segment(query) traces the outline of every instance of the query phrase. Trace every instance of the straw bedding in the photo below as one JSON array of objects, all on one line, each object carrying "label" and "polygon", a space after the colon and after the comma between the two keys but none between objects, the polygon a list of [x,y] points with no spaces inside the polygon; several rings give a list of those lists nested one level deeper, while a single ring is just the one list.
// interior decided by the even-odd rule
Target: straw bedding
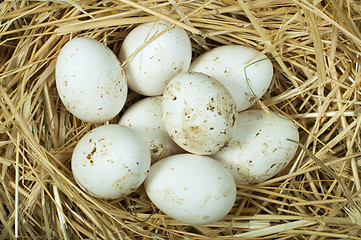
[{"label": "straw bedding", "polygon": [[[187,0],[176,1],[156,0],[133,1],[125,0],[65,0],[39,1],[23,0],[13,1],[5,0],[0,5],[0,218],[1,225],[0,239],[215,239],[361,239],[360,173],[361,141],[359,133],[361,122],[360,108],[361,62],[361,2],[354,0],[327,0],[323,1],[291,0],[217,0],[209,1]],[[71,154],[78,140],[91,129],[99,125],[82,122],[71,115],[60,102],[55,86],[54,71],[56,58],[61,48],[68,40],[77,36],[86,36],[99,40],[117,53],[125,36],[138,24],[161,19],[168,20],[186,29],[191,36],[194,57],[217,46],[228,44],[241,44],[256,48],[271,58],[275,73],[270,89],[254,108],[268,108],[293,120],[300,128],[300,145],[297,154],[289,165],[276,177],[255,186],[237,186],[237,200],[231,212],[219,222],[203,226],[189,226],[169,218],[151,203],[142,187],[126,198],[110,201],[93,198],[85,193],[76,185],[70,169]],[[126,107],[141,97],[130,92]],[[119,116],[109,122],[117,123]]]}]

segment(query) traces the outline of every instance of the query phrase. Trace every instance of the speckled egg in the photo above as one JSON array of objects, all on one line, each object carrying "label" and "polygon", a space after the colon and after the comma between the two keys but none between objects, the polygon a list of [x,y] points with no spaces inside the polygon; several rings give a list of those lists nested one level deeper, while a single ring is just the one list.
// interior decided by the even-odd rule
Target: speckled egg
[{"label": "speckled egg", "polygon": [[127,77],[129,88],[138,93],[147,96],[154,96],[161,95],[170,79],[175,75],[179,73],[188,71],[190,65],[192,53],[191,42],[185,30],[177,26],[175,26],[166,31],[164,31],[173,24],[163,21],[140,24],[130,32],[125,39],[121,47],[119,57],[122,62],[127,62],[124,69]]},{"label": "speckled egg", "polygon": [[169,216],[182,222],[194,225],[202,225],[217,221],[225,216],[231,210],[236,198],[236,188],[234,180],[232,176],[221,163],[207,156],[202,156],[190,154],[179,154],[168,157],[157,162],[151,167],[149,174],[144,184],[146,192],[150,199],[158,208]]},{"label": "speckled egg", "polygon": [[286,139],[299,141],[299,134],[297,126],[289,119],[284,116],[277,114],[271,112],[270,116],[262,110],[248,110],[238,114],[236,124],[234,128],[232,140],[220,151],[211,156],[218,160],[228,168],[238,184],[254,184],[262,182],[278,174],[290,161],[295,155],[297,148],[297,144]]},{"label": "speckled egg", "polygon": [[162,112],[161,108],[162,102],[162,96],[158,96],[156,97],[148,97],[141,100],[137,102],[128,108],[123,114],[119,122],[119,124],[130,127],[142,136],[148,144],[150,150],[153,163],[160,159],[160,158],[164,158],[175,154],[184,152],[184,150],[177,145],[170,137],[164,126],[162,118]]},{"label": "speckled egg", "polygon": [[111,124],[95,128],[82,137],[75,147],[72,157],[72,169],[75,180],[80,186],[84,190],[91,195],[101,198],[108,199],[116,199],[127,195],[135,191],[143,182],[148,174],[151,160],[149,150],[146,143],[142,139],[135,131],[127,127],[116,124]]},{"label": "speckled egg", "polygon": [[230,140],[237,113],[235,103],[229,91],[223,85],[213,78],[201,73],[182,73],[177,75],[170,81],[165,90],[163,95],[162,104],[163,121],[166,129],[173,140],[181,147],[189,152],[197,154],[206,155],[214,153],[219,150]]},{"label": "speckled egg", "polygon": [[117,115],[121,110],[125,103],[127,95],[127,84],[123,70],[117,57],[111,50],[101,43],[93,39],[81,37],[71,40],[63,46],[57,58],[55,76],[56,74],[56,85],[59,96],[64,105],[73,115],[82,120],[87,122],[98,123],[108,121]]},{"label": "speckled egg", "polygon": [[268,89],[272,79],[273,73],[273,67],[271,61],[257,50],[250,47],[239,45],[226,45],[218,47],[206,52],[195,59],[191,64],[189,71],[197,72],[201,72],[215,78],[223,84],[231,93],[237,105],[237,111],[241,111],[246,109],[253,105],[256,101],[254,94],[257,98],[261,98]]}]

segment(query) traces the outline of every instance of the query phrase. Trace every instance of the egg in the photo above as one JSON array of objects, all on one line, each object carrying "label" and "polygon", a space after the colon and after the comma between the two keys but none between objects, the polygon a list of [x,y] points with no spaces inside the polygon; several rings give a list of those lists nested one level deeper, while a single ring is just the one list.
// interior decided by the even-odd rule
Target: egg
[{"label": "egg", "polygon": [[141,100],[130,106],[123,114],[119,122],[119,124],[129,127],[138,132],[145,140],[148,144],[150,150],[153,163],[161,158],[165,158],[165,157],[179,153],[184,152],[184,150],[177,145],[170,137],[164,126],[162,118],[162,111],[161,107],[162,101],[162,96],[156,96],[154,97],[148,97]]},{"label": "egg", "polygon": [[127,95],[127,84],[123,70],[117,57],[109,48],[97,41],[89,38],[80,37],[71,40],[63,46],[57,58],[55,74],[56,74],[56,85],[59,96],[64,105],[73,115],[82,120],[87,122],[96,123],[108,121],[117,115],[121,110],[125,103]]},{"label": "egg", "polygon": [[195,225],[202,225],[218,221],[226,215],[231,210],[236,198],[236,186],[233,178],[229,171],[227,171],[223,165],[210,157],[206,156],[202,156],[185,153],[171,156],[161,160],[152,165],[148,176],[144,184],[145,190],[150,199],[158,208],[169,216],[184,223]]},{"label": "egg", "polygon": [[110,124],[95,128],[83,136],[77,144],[73,152],[71,165],[74,178],[81,188],[91,195],[99,198],[110,199],[116,199],[127,195],[135,191],[143,182],[148,174],[151,160],[149,150],[146,143],[142,139],[135,131],[127,127],[116,124]]},{"label": "egg", "polygon": [[[147,96],[154,96],[161,95],[170,79],[178,73],[188,71],[190,65],[192,53],[191,42],[185,30],[177,26],[170,29],[154,39],[150,39],[170,27],[170,23],[162,21],[141,24],[133,29],[126,37],[121,47],[119,57],[121,61],[128,61],[125,67],[125,73],[127,77],[129,88],[135,92]],[[150,44],[143,45],[150,40]]]},{"label": "egg", "polygon": [[178,145],[187,151],[196,154],[207,155],[215,153],[223,147],[230,139],[232,135],[232,129],[234,125],[236,116],[236,105],[229,91],[223,85],[213,78],[201,73],[180,73],[171,79],[164,92],[162,100],[162,110],[164,126],[171,137]]},{"label": "egg", "polygon": [[243,184],[247,185],[259,183],[271,178],[280,172],[290,161],[294,156],[297,150],[297,144],[288,140],[299,141],[299,135],[297,126],[290,120],[284,116],[271,112],[270,116],[262,110],[248,110],[238,114],[237,120],[233,132],[232,140],[223,149],[211,156],[226,166],[233,176],[237,184]]},{"label": "egg", "polygon": [[254,94],[257,98],[261,98],[268,89],[272,79],[273,73],[273,69],[271,61],[257,50],[250,47],[239,45],[226,45],[218,47],[206,52],[195,59],[191,64],[189,71],[204,73],[220,81],[231,93],[237,105],[237,111],[241,111],[246,109],[253,105],[256,101]]}]

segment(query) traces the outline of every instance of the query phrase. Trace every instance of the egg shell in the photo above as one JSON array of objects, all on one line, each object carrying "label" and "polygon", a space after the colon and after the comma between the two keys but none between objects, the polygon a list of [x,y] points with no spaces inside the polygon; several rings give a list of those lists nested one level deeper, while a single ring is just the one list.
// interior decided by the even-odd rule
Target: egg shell
[{"label": "egg shell", "polygon": [[[201,72],[215,78],[223,84],[231,93],[237,105],[237,111],[241,111],[246,109],[253,105],[256,101],[253,92],[257,98],[261,98],[267,90],[272,80],[273,73],[273,69],[271,61],[257,50],[246,46],[238,45],[227,45],[218,47],[206,52],[195,59],[191,64],[189,71],[196,72]],[[247,83],[246,75],[248,79]]]},{"label": "egg shell", "polygon": [[164,126],[162,118],[162,111],[161,107],[162,101],[162,96],[157,96],[155,97],[148,97],[141,100],[137,102],[128,108],[123,114],[119,122],[119,124],[130,127],[142,136],[148,144],[150,150],[153,163],[160,159],[160,158],[164,158],[175,154],[184,152],[184,150],[177,145],[170,137]]},{"label": "egg shell", "polygon": [[237,184],[242,184],[249,185],[262,182],[278,174],[290,161],[295,155],[297,148],[297,144],[286,139],[299,141],[299,135],[297,127],[292,121],[284,116],[271,112],[270,116],[262,110],[250,110],[239,113],[238,115],[232,138],[228,145],[218,152],[211,156],[218,160],[230,170]]},{"label": "egg shell", "polygon": [[127,127],[116,124],[111,124],[98,127],[92,130],[82,137],[75,147],[72,157],[72,169],[74,177],[78,184],[88,193],[96,197],[107,199],[116,199],[127,195],[135,191],[144,181],[149,171],[151,159],[149,150],[145,142],[137,135],[135,131]]},{"label": "egg shell", "polygon": [[162,109],[164,125],[172,139],[181,147],[187,151],[195,154],[208,155],[216,152],[220,149],[230,140],[237,113],[235,103],[230,93],[223,85],[213,78],[201,73],[180,73],[171,79],[164,92],[162,102]]},{"label": "egg shell", "polygon": [[158,208],[169,216],[182,222],[194,225],[202,225],[217,221],[225,216],[231,210],[236,198],[236,188],[234,180],[231,174],[226,170],[224,166],[215,160],[207,156],[202,156],[185,153],[171,156],[161,160],[152,165],[148,176],[144,184],[146,192],[150,199]]},{"label": "egg shell", "polygon": [[56,85],[59,96],[64,105],[73,115],[82,120],[88,122],[96,123],[108,121],[117,115],[121,110],[125,104],[127,93],[127,85],[124,73],[119,61],[115,54],[109,48],[97,41],[89,38],[80,37],[71,40],[63,46],[57,59],[56,66]]},{"label": "egg shell", "polygon": [[142,45],[172,25],[170,23],[163,21],[142,24],[133,29],[127,36],[122,44],[119,57],[121,61],[126,61],[130,58],[125,67],[125,71],[129,87],[133,91],[146,96],[154,96],[161,95],[170,79],[178,73],[188,71],[190,65],[192,53],[191,43],[187,34],[184,29],[176,26],[168,30],[145,46]]}]

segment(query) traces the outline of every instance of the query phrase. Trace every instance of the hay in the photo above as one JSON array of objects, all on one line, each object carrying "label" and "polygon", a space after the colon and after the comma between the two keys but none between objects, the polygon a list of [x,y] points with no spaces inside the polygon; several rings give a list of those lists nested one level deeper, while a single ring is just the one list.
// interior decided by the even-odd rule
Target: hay
[{"label": "hay", "polygon": [[[5,0],[0,5],[0,180],[0,220],[1,224],[0,239],[79,239],[83,238],[100,239],[228,239],[361,239],[360,177],[361,141],[359,133],[361,122],[360,108],[361,64],[361,1],[351,0],[339,1],[331,0],[310,2],[305,0],[242,0],[184,1],[148,0],[136,2],[126,0],[110,1],[78,0],[31,1],[27,0],[11,1]],[[173,220],[160,211],[150,202],[142,188],[124,199],[106,201],[89,196],[79,189],[71,175],[70,164],[71,154],[78,140],[95,125],[82,122],[72,116],[61,103],[57,95],[54,78],[55,61],[61,47],[70,39],[76,36],[87,36],[106,43],[116,54],[126,34],[139,23],[165,19],[186,29],[192,38],[195,56],[216,46],[234,43],[254,47],[269,56],[274,64],[275,74],[271,88],[261,100],[265,107],[291,118],[300,128],[300,148],[292,163],[279,175],[256,186],[238,186],[237,201],[229,214],[218,222],[203,226],[191,226]],[[131,93],[128,98],[128,106],[140,96]],[[111,121],[117,123],[119,117]]]}]

